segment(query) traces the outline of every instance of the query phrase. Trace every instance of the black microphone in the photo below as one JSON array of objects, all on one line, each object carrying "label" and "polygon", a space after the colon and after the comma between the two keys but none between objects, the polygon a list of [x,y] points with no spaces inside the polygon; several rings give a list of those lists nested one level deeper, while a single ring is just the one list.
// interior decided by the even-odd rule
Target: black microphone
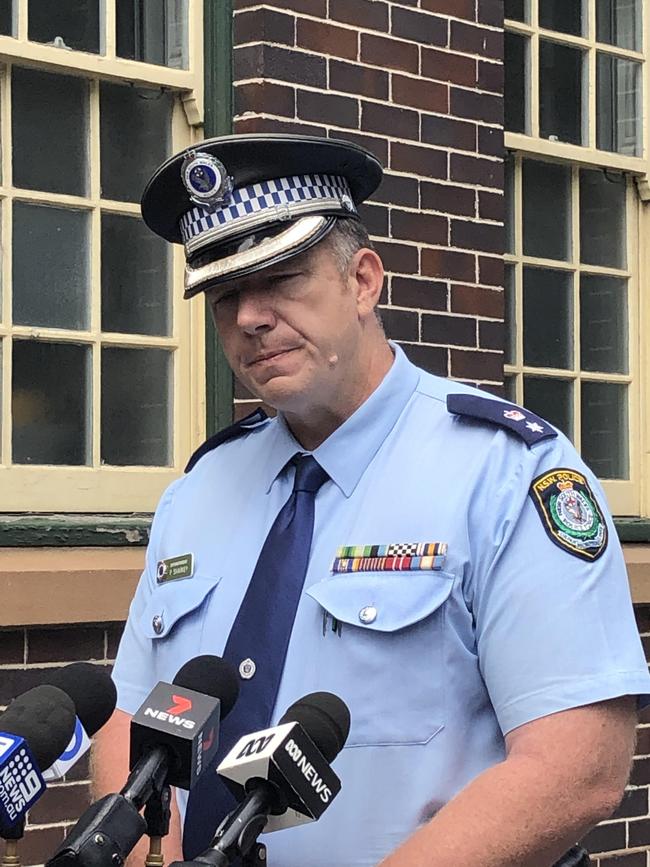
[{"label": "black microphone", "polygon": [[[301,698],[288,709],[277,726],[241,737],[216,770],[241,803],[224,821],[218,830],[211,847],[194,860],[217,867],[224,867],[249,852],[262,831],[269,832],[317,820],[341,789],[341,783],[329,765],[342,749],[349,732],[350,716],[348,708],[340,698],[328,692],[316,692]],[[192,862],[175,862],[169,867],[179,867]]]},{"label": "black microphone", "polygon": [[159,682],[131,721],[130,764],[131,773],[121,793],[139,808],[148,800],[152,781],[163,774],[167,784],[189,790],[217,752],[219,741],[218,734],[220,720],[230,712],[238,696],[239,688],[237,673],[232,665],[219,657],[206,655],[192,658],[179,670],[172,684]]},{"label": "black microphone", "polygon": [[44,771],[43,776],[46,781],[61,779],[90,748],[92,736],[106,724],[115,709],[117,694],[115,686],[106,667],[81,662],[68,665],[58,670],[45,682],[60,688],[72,699],[76,710],[76,721],[74,733],[66,748],[53,764]]},{"label": "black microphone", "polygon": [[[75,707],[69,696],[59,688],[51,685],[42,685],[29,690],[12,701],[0,718],[0,836],[12,839],[22,836],[22,821],[27,811],[41,796],[46,788],[41,769],[47,768],[64,749],[74,731],[75,721]],[[14,834],[11,829],[18,829]]]},{"label": "black microphone", "polygon": [[168,785],[190,787],[206,767],[217,749],[219,720],[230,711],[238,695],[238,676],[232,665],[215,656],[201,656],[191,660],[180,669],[172,684],[158,683],[131,721],[130,775],[120,793],[105,796],[86,810],[59,848],[46,864],[51,867],[119,867],[139,840],[148,830],[146,820],[138,813],[148,801]]}]

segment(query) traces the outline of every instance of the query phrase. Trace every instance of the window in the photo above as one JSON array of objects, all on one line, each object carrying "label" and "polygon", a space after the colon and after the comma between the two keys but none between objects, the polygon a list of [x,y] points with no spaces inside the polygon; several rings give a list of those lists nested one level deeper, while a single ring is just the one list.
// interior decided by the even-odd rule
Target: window
[{"label": "window", "polygon": [[639,342],[640,232],[644,217],[636,182],[646,173],[643,113],[644,65],[641,0],[506,0],[506,144],[509,154],[506,165],[506,317],[507,321],[506,386],[508,396],[546,418],[568,435],[605,486],[615,514],[641,514]]},{"label": "window", "polygon": [[0,5],[0,44],[6,60],[0,77],[0,231],[2,252],[0,326],[0,511],[151,511],[163,487],[176,476],[198,436],[195,407],[202,385],[199,379],[201,344],[189,335],[202,333],[202,305],[182,302],[183,254],[150,232],[139,217],[139,197],[152,171],[169,155],[191,141],[192,126],[201,113],[199,52],[190,50],[200,28],[188,19],[187,0],[100,2],[95,0],[24,1]]}]

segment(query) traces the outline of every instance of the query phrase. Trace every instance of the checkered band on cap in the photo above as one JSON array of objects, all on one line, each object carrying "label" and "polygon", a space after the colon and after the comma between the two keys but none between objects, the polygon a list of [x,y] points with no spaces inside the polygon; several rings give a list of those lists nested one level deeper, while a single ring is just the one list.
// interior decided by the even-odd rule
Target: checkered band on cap
[{"label": "checkered band on cap", "polygon": [[237,234],[241,231],[281,220],[286,220],[316,212],[339,211],[344,210],[352,214],[356,212],[347,180],[340,175],[298,175],[265,181],[233,190],[228,202],[212,210],[198,206],[185,213],[180,221],[180,231],[188,254],[194,252],[207,244]]}]

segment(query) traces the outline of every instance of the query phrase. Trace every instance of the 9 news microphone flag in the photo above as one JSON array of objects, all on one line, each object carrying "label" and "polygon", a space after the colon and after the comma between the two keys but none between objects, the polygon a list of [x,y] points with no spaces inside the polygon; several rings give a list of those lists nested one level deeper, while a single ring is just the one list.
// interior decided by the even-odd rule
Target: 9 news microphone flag
[{"label": "9 news microphone flag", "polygon": [[[240,694],[237,704],[221,729],[221,745],[217,755],[217,763],[221,761],[230,747],[245,733],[268,728],[275,703],[290,637],[308,565],[314,524],[315,498],[319,489],[329,477],[312,455],[297,455],[291,460],[296,468],[292,494],[275,519],[262,548],[245,596],[231,630],[223,657],[238,667],[247,659],[253,660],[256,667],[254,676],[240,685]],[[190,794],[184,828],[183,839],[184,858],[189,861],[208,848],[217,827],[237,803],[224,783],[213,772],[204,774]]]}]

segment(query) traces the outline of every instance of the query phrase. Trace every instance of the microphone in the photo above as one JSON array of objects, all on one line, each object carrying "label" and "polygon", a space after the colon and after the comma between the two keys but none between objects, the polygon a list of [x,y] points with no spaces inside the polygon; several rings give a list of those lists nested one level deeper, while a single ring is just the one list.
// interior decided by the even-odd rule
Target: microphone
[{"label": "microphone", "polygon": [[130,775],[122,794],[139,808],[147,801],[151,782],[158,775],[164,775],[166,784],[189,790],[217,752],[219,723],[231,710],[238,696],[239,688],[237,673],[232,665],[219,657],[205,655],[191,659],[179,670],[172,684],[159,682],[132,719],[130,734]]},{"label": "microphone", "polygon": [[190,787],[208,765],[217,748],[219,720],[233,708],[239,689],[236,671],[230,664],[215,656],[201,656],[191,660],[181,668],[171,684],[159,682],[131,720],[130,774],[120,793],[105,796],[87,809],[46,865],[53,867],[120,867],[137,842],[148,830],[147,823],[138,811],[153,797],[160,794],[167,785]]},{"label": "microphone", "polygon": [[70,739],[75,723],[75,709],[71,698],[59,688],[51,685],[40,685],[24,693],[12,701],[5,712],[0,717],[0,836],[13,838],[12,829],[20,823],[20,832],[17,836],[22,836],[22,821],[28,809],[40,798],[46,788],[40,769],[48,767],[64,749]]},{"label": "microphone", "polygon": [[70,664],[59,670],[46,682],[63,690],[72,700],[76,709],[76,718],[75,729],[71,739],[63,752],[51,766],[44,771],[43,776],[45,781],[57,780],[64,776],[90,748],[92,736],[106,724],[115,709],[117,694],[115,686],[106,668],[84,662]]},{"label": "microphone", "polygon": [[[241,737],[216,770],[241,803],[224,821],[218,830],[211,848],[197,857],[197,861],[219,867],[225,867],[237,857],[246,856],[262,831],[269,832],[317,820],[340,791],[341,783],[329,765],[342,749],[349,732],[350,717],[348,708],[340,698],[328,692],[316,692],[303,697],[289,707],[277,726]],[[178,867],[192,862],[175,862],[169,867]]]}]

